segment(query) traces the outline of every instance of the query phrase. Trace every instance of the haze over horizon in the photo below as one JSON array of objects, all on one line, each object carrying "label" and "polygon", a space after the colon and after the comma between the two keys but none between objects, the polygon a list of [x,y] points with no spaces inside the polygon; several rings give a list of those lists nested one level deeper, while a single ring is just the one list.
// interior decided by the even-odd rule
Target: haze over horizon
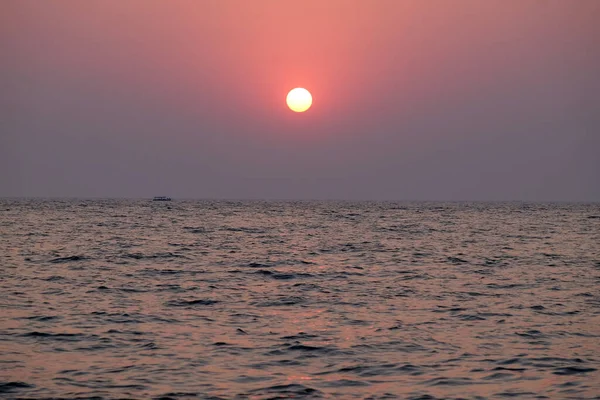
[{"label": "haze over horizon", "polygon": [[[600,201],[600,1],[458,0],[452,2],[329,0],[281,2],[275,0],[171,1],[45,1],[2,1],[0,12],[0,197],[145,198],[163,194],[175,198],[244,199],[447,200]],[[294,87],[306,87],[313,95],[312,109],[298,115],[286,108],[285,95]]]}]

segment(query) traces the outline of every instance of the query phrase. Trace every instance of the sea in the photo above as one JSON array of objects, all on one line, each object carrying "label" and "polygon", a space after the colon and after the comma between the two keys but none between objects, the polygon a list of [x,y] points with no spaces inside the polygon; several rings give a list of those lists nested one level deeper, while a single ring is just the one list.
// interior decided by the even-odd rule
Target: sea
[{"label": "sea", "polygon": [[469,202],[203,201],[1,199],[0,210],[0,398],[17,399],[447,399],[600,399],[600,204]]}]

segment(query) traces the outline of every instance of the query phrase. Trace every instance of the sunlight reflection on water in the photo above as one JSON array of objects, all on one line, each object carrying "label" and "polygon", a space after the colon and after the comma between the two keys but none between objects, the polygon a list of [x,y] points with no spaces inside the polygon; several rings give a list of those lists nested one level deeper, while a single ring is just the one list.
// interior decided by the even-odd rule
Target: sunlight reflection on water
[{"label": "sunlight reflection on water", "polygon": [[389,398],[516,397],[590,398],[599,393],[600,313],[600,206],[580,204],[459,203],[236,202],[180,201],[159,204],[146,201],[84,201],[0,200],[0,252],[2,259],[0,334],[0,397],[147,397],[280,398],[292,397]]}]

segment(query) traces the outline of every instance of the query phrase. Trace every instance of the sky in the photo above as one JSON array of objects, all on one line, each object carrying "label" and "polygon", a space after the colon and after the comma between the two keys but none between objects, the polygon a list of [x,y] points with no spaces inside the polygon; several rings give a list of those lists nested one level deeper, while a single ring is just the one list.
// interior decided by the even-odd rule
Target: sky
[{"label": "sky", "polygon": [[[600,0],[300,0],[87,0],[3,0],[0,9],[0,197],[148,197],[163,195],[179,198],[252,199],[443,200],[600,201]],[[313,107],[305,113],[293,113],[284,102],[289,89],[303,86],[313,94]]]}]

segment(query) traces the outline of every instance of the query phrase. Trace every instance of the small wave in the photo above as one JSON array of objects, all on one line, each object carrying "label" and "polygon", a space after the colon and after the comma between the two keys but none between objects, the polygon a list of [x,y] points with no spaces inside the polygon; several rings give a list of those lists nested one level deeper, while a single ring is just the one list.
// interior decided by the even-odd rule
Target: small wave
[{"label": "small wave", "polygon": [[293,351],[300,351],[313,352],[326,353],[331,352],[331,349],[324,347],[313,346],[300,344],[295,344],[288,347],[288,350]]},{"label": "small wave", "polygon": [[[185,398],[196,398],[200,396],[199,394],[192,392],[171,392],[164,394],[154,398],[154,400],[175,400]],[[208,398],[208,399],[219,400],[221,399],[217,397]]]},{"label": "small wave", "polygon": [[281,337],[281,339],[288,340],[293,340],[308,339],[317,338],[318,336],[316,335],[308,334],[304,332],[299,332],[299,333],[295,335],[285,336]]},{"label": "small wave", "polygon": [[511,371],[520,372],[525,371],[528,369],[526,368],[519,368],[501,367],[496,367],[491,371]]},{"label": "small wave", "polygon": [[462,315],[458,315],[459,318],[463,321],[482,321],[486,320],[486,318],[478,315],[470,314],[464,314]]},{"label": "small wave", "polygon": [[218,300],[208,299],[194,299],[190,300],[174,300],[166,302],[165,305],[175,307],[204,306],[213,305],[220,302]]},{"label": "small wave", "polygon": [[431,379],[425,382],[428,386],[457,386],[468,385],[473,384],[473,380],[469,378],[460,377],[456,378],[440,377],[438,378]]},{"label": "small wave", "polygon": [[101,311],[95,311],[90,314],[96,316],[101,316],[107,322],[111,323],[124,324],[135,323],[139,323],[143,322],[139,314],[136,314],[137,319],[128,313],[108,313]]},{"label": "small wave", "polygon": [[486,376],[481,379],[486,380],[504,380],[510,378],[512,378],[514,375],[510,373],[504,372],[497,372],[490,375]]},{"label": "small wave", "polygon": [[553,373],[553,374],[560,375],[572,375],[589,373],[590,372],[597,371],[597,369],[596,368],[588,367],[575,367],[572,366],[568,367],[564,367],[556,368]]},{"label": "small wave", "polygon": [[239,232],[257,234],[266,233],[266,231],[262,229],[258,228],[242,227],[227,227],[223,229],[224,231],[235,232]]},{"label": "small wave", "polygon": [[54,275],[46,278],[41,278],[42,280],[50,282],[64,281],[68,279],[62,276],[58,276]]},{"label": "small wave", "polygon": [[490,296],[488,294],[477,292],[466,292],[465,294],[472,297],[486,296]]},{"label": "small wave", "polygon": [[516,358],[505,359],[507,360],[501,360],[497,361],[497,364],[504,365],[508,365],[512,364],[521,363],[522,361],[522,359],[518,357],[514,357]]},{"label": "small wave", "polygon": [[510,390],[504,392],[496,393],[495,396],[512,398],[514,397],[519,398],[530,397],[536,394],[532,392],[521,392],[514,390]]},{"label": "small wave", "polygon": [[366,275],[364,273],[348,271],[341,271],[336,274],[337,277],[341,276],[345,277],[350,276],[362,276]]},{"label": "small wave", "polygon": [[423,370],[419,367],[411,364],[406,364],[396,368],[396,370],[401,372],[410,374],[411,375],[421,375],[423,374]]},{"label": "small wave", "polygon": [[150,342],[143,344],[139,346],[139,348],[147,350],[151,350],[160,349],[158,348],[160,347],[153,342]]},{"label": "small wave", "polygon": [[304,303],[305,299],[301,297],[291,296],[289,297],[282,297],[276,300],[254,303],[255,306],[260,307],[284,306],[294,305]]},{"label": "small wave", "polygon": [[370,383],[366,382],[346,379],[339,379],[341,380],[329,381],[325,382],[322,386],[329,387],[353,387],[370,386]]},{"label": "small wave", "polygon": [[265,264],[256,262],[252,262],[245,265],[250,268],[268,268],[273,266],[271,265]]},{"label": "small wave", "polygon": [[397,280],[401,281],[420,280],[428,280],[432,279],[430,275],[426,273],[420,273],[412,274],[412,273],[398,278]]},{"label": "small wave", "polygon": [[467,309],[466,308],[458,307],[454,307],[448,308],[444,306],[438,306],[438,309],[435,309],[431,311],[435,313],[455,312],[467,311]]},{"label": "small wave", "polygon": [[262,270],[262,269],[254,272],[254,274],[261,275],[273,275],[274,273],[273,271],[267,270]]},{"label": "small wave", "polygon": [[60,318],[59,316],[31,316],[29,317],[25,317],[25,319],[37,321],[42,322],[51,321],[56,320]]},{"label": "small wave", "polygon": [[544,335],[541,331],[535,330],[529,330],[525,332],[516,332],[517,335],[522,337],[531,338],[539,338],[544,337]]},{"label": "small wave", "polygon": [[[187,271],[179,269],[170,269],[172,268],[161,269],[147,268],[141,271],[143,274],[154,275],[172,275],[183,274],[191,271]],[[193,271],[196,272],[198,271]]]},{"label": "small wave", "polygon": [[509,313],[504,313],[486,312],[481,312],[476,315],[479,315],[485,317],[511,317],[514,315]]},{"label": "small wave", "polygon": [[299,384],[290,384],[286,385],[276,385],[268,387],[256,389],[249,392],[253,395],[269,395],[274,394],[278,396],[277,398],[292,398],[314,396],[320,396],[321,392],[316,389]]},{"label": "small wave", "polygon": [[298,278],[308,278],[314,276],[308,273],[282,273],[278,271],[266,270],[261,269],[252,273],[259,275],[268,276],[273,279],[280,280],[290,280]]},{"label": "small wave", "polygon": [[0,393],[6,393],[13,392],[20,389],[30,389],[35,388],[35,385],[24,383],[26,382],[16,381],[13,381],[9,382],[0,382]]},{"label": "small wave", "polygon": [[126,293],[144,293],[149,291],[147,290],[138,288],[126,287],[122,287],[120,288],[116,288],[116,290]]},{"label": "small wave", "polygon": [[197,234],[206,233],[211,232],[205,228],[201,227],[183,227],[183,231],[184,230],[190,233]]},{"label": "small wave", "polygon": [[182,255],[170,252],[164,252],[162,253],[158,253],[147,255],[146,255],[142,253],[128,253],[122,256],[124,258],[129,258],[138,260],[143,259],[159,259],[182,258],[186,258],[188,257]]},{"label": "small wave", "polygon": [[350,373],[365,378],[370,378],[380,376],[387,376],[399,374],[406,374],[415,376],[423,373],[422,369],[411,364],[406,364],[398,367],[397,364],[380,364],[378,365],[354,365],[320,373],[319,375],[338,374],[346,374]]},{"label": "small wave", "polygon": [[48,234],[40,232],[31,232],[24,235],[25,236],[30,237],[35,236],[46,237],[50,236]]},{"label": "small wave", "polygon": [[50,260],[49,262],[55,264],[73,262],[78,261],[82,261],[87,259],[88,258],[83,256],[79,256],[75,256],[61,257]]},{"label": "small wave", "polygon": [[49,339],[63,341],[78,341],[84,338],[94,338],[98,336],[94,335],[87,335],[79,333],[52,333],[33,331],[20,335],[23,337],[45,339]]},{"label": "small wave", "polygon": [[116,373],[121,373],[132,369],[136,369],[138,368],[134,365],[127,365],[129,366],[125,366],[114,368],[108,369],[104,372],[111,374]]},{"label": "small wave", "polygon": [[55,334],[42,332],[34,331],[33,332],[29,332],[22,335],[22,336],[27,337],[54,337],[58,338],[63,337],[73,337],[82,336],[82,334],[62,333]]},{"label": "small wave", "polygon": [[464,264],[469,262],[465,260],[457,257],[448,256],[450,257],[447,257],[447,261],[452,264]]},{"label": "small wave", "polygon": [[110,329],[105,333],[112,334],[123,334],[140,335],[144,335],[144,332],[136,331],[123,331],[115,329]]},{"label": "small wave", "polygon": [[303,344],[299,342],[296,342],[292,344],[286,344],[279,346],[275,349],[268,352],[267,355],[275,355],[282,356],[287,355],[289,356],[290,352],[297,352],[303,354],[303,357],[316,357],[325,355],[329,355],[340,352],[337,348],[325,346],[314,346]]},{"label": "small wave", "polygon": [[525,288],[529,286],[530,285],[520,284],[504,284],[506,285],[501,284],[491,283],[486,285],[488,288],[493,289],[512,289]]}]

